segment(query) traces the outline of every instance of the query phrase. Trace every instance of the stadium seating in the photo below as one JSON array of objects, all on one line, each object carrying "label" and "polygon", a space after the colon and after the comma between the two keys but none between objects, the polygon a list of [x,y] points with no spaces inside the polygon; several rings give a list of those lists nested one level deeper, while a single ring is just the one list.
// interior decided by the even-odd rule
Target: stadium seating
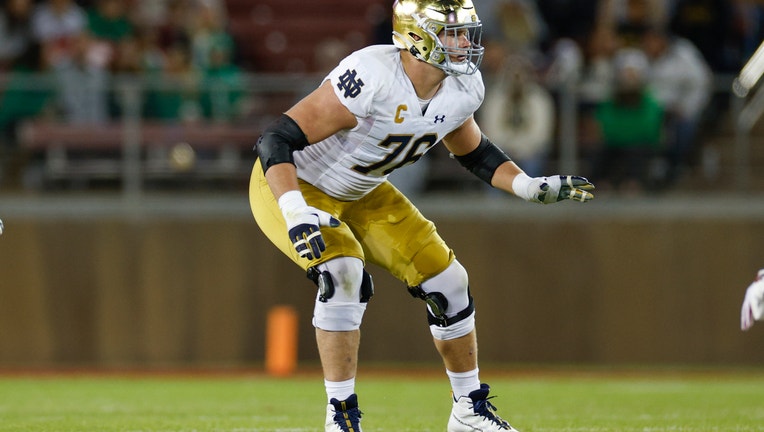
[{"label": "stadium seating", "polygon": [[314,72],[319,68],[314,54],[318,46],[326,40],[333,39],[344,41],[350,49],[356,49],[371,43],[373,30],[377,22],[386,16],[388,3],[377,0],[362,1],[348,0],[327,0],[308,2],[300,0],[227,0],[230,24],[229,29],[237,44],[239,61],[248,69],[257,72],[273,73],[292,72]]},{"label": "stadium seating", "polygon": [[[136,168],[143,180],[168,179],[187,172],[193,174],[195,178],[237,181],[248,176],[254,157],[252,150],[260,131],[251,127],[201,123],[172,125],[145,122],[134,130],[121,123],[112,123],[101,125],[79,125],[39,120],[26,123],[21,127],[19,143],[21,147],[32,154],[43,154],[38,181],[44,185],[59,181],[122,180],[131,173],[126,172],[126,161],[131,153],[135,155]],[[194,150],[190,161],[174,160],[173,150],[179,145],[187,145]],[[129,147],[136,146],[134,153]]]}]

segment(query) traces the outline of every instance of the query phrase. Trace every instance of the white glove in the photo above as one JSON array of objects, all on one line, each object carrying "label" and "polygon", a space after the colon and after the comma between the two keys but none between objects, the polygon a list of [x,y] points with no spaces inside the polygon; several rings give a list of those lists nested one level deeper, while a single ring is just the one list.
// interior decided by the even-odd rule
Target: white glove
[{"label": "white glove", "polygon": [[760,269],[758,273],[757,277],[747,289],[744,299],[741,311],[741,329],[744,330],[751,328],[756,320],[761,320],[764,316],[764,269]]},{"label": "white glove", "polygon": [[558,175],[547,177],[538,177],[532,178],[523,173],[521,173],[514,178],[512,186],[515,195],[528,201],[533,202],[547,204],[569,199],[582,202],[586,202],[594,198],[593,194],[588,192],[596,187],[585,178],[578,176]]},{"label": "white glove", "polygon": [[307,205],[300,191],[294,190],[285,193],[279,198],[278,203],[286,222],[289,237],[298,255],[309,260],[320,258],[326,247],[319,226],[325,226],[336,227],[340,225],[340,221],[326,212]]}]

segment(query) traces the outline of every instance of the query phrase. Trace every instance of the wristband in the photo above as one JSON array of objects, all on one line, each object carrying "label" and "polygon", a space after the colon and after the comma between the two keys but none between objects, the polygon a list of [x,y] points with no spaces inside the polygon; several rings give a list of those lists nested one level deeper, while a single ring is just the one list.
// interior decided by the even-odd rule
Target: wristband
[{"label": "wristband", "polygon": [[530,192],[531,187],[534,181],[535,180],[524,173],[520,173],[515,176],[512,183],[512,188],[515,195],[527,201],[530,201],[534,200],[534,196]]},{"label": "wristband", "polygon": [[286,192],[279,197],[278,202],[279,207],[284,215],[291,214],[300,209],[304,208],[308,206],[300,190],[291,190]]}]

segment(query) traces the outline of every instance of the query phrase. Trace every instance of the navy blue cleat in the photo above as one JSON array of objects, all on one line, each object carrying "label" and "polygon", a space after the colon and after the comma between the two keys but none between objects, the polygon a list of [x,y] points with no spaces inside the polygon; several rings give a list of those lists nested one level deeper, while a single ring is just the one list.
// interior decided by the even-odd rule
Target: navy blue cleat
[{"label": "navy blue cleat", "polygon": [[333,397],[327,407],[327,411],[325,428],[325,432],[362,432],[360,425],[362,413],[358,407],[358,400],[356,394],[351,394],[346,400],[340,401]]}]

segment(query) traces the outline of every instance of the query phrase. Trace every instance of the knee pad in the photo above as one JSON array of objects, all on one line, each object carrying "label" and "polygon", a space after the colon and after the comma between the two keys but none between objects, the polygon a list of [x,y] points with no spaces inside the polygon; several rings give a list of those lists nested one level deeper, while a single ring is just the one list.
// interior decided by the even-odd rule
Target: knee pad
[{"label": "knee pad", "polygon": [[340,257],[310,268],[307,273],[308,278],[316,283],[318,290],[314,309],[313,324],[316,328],[328,331],[346,331],[355,330],[359,328],[368,302],[373,294],[373,282],[370,274],[366,272],[360,259],[348,257]]},{"label": "knee pad", "polygon": [[444,340],[455,339],[467,335],[473,330],[475,325],[474,314],[474,304],[469,288],[467,272],[459,262],[454,260],[446,270],[417,286],[408,288],[412,296],[424,300],[427,305],[427,316],[431,332],[436,339]]}]

